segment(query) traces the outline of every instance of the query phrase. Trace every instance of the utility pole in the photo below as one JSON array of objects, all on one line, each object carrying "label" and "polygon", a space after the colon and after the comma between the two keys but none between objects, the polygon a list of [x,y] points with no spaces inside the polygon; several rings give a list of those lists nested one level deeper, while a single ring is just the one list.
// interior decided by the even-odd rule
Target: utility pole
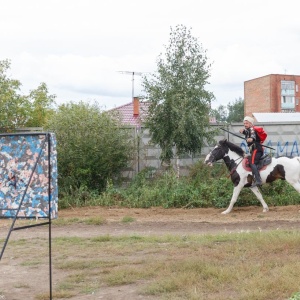
[{"label": "utility pole", "polygon": [[126,71],[118,71],[119,73],[124,74],[132,75],[132,101],[134,98],[134,76],[137,75],[141,76],[143,74],[142,72]]}]

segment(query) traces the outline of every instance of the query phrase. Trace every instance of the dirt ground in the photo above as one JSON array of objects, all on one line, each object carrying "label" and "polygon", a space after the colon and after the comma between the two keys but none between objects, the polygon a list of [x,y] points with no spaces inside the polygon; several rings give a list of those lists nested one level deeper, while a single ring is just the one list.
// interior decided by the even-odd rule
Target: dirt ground
[{"label": "dirt ground", "polygon": [[[101,225],[86,225],[82,223],[60,226],[56,225],[54,220],[52,227],[52,238],[65,236],[92,237],[102,235],[109,235],[113,236],[138,234],[139,235],[157,235],[174,234],[178,235],[201,234],[211,234],[235,232],[263,231],[281,229],[300,229],[300,206],[271,207],[269,212],[263,214],[261,205],[253,207],[235,207],[231,213],[226,215],[220,214],[224,209],[205,208],[197,209],[165,209],[161,208],[139,209],[94,207],[78,208],[59,211],[58,218],[79,218],[100,217],[104,219],[105,223]],[[6,300],[35,299],[35,295],[43,288],[47,291],[49,284],[47,280],[47,269],[38,270],[33,274],[25,274],[20,263],[11,256],[8,246],[0,263],[0,299]],[[84,299],[148,299],[137,295],[132,285],[118,289],[108,288],[93,296],[78,296],[71,298],[75,300]],[[8,245],[12,241],[39,237],[47,238],[48,226],[41,226],[28,229],[13,231],[10,237]],[[11,220],[0,219],[0,251],[7,235],[11,224]],[[26,282],[26,290],[15,286],[15,282],[19,282],[24,278]],[[133,222],[122,222],[124,217],[131,217]],[[26,280],[29,275],[31,280]],[[41,281],[41,276],[46,279]],[[53,278],[54,282],[59,279]],[[30,291],[27,290],[30,285]]]},{"label": "dirt ground", "polygon": [[[161,208],[141,209],[115,208],[94,208],[74,209],[64,210],[59,213],[59,217],[65,218],[78,217],[86,217],[101,216],[108,222],[101,226],[101,233],[98,228],[96,233],[115,235],[132,234],[136,233],[144,235],[149,234],[153,235],[176,234],[198,234],[230,232],[280,229],[299,228],[300,224],[300,206],[270,207],[270,211],[266,213],[262,213],[262,207],[259,206],[255,207],[240,207],[234,208],[230,214],[224,215],[220,214],[224,209],[205,208],[195,209],[165,209]],[[121,222],[124,217],[131,217],[136,221],[125,224]],[[87,232],[76,231],[76,234],[81,236],[86,234],[91,235],[91,231]]]}]

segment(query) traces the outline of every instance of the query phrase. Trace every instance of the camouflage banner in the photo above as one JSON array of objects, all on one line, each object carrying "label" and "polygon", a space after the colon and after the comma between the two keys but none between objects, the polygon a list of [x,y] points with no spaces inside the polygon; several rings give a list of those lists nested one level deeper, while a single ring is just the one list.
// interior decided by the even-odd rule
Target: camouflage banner
[{"label": "camouflage banner", "polygon": [[0,218],[50,218],[52,219],[57,218],[58,206],[57,166],[56,140],[54,134],[50,133],[27,133],[23,134],[0,134]]}]

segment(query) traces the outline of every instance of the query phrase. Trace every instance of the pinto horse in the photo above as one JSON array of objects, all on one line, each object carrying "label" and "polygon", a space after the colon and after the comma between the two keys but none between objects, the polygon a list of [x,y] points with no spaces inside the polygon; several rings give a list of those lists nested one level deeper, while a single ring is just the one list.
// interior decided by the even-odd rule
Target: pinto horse
[{"label": "pinto horse", "polygon": [[[246,166],[246,159],[244,150],[225,139],[220,141],[206,157],[204,162],[208,165],[212,166],[213,163],[221,159],[223,159],[229,171],[234,186],[232,198],[228,207],[222,214],[226,214],[230,213],[243,187],[249,187],[263,206],[263,212],[267,212],[269,209],[260,192],[257,186],[252,186],[253,176],[250,168]],[[262,166],[259,170],[263,183],[269,183],[278,179],[285,180],[295,188],[300,194],[300,157],[288,158],[289,157],[270,158],[269,164]]]}]

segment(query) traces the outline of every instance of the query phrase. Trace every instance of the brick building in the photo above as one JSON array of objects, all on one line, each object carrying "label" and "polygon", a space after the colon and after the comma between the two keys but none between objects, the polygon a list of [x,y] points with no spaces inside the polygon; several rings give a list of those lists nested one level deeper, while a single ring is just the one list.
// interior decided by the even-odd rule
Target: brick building
[{"label": "brick building", "polygon": [[244,83],[244,113],[251,116],[255,113],[261,113],[300,112],[300,93],[299,89],[300,85],[300,75],[293,75],[271,74],[265,76],[246,81]]}]

